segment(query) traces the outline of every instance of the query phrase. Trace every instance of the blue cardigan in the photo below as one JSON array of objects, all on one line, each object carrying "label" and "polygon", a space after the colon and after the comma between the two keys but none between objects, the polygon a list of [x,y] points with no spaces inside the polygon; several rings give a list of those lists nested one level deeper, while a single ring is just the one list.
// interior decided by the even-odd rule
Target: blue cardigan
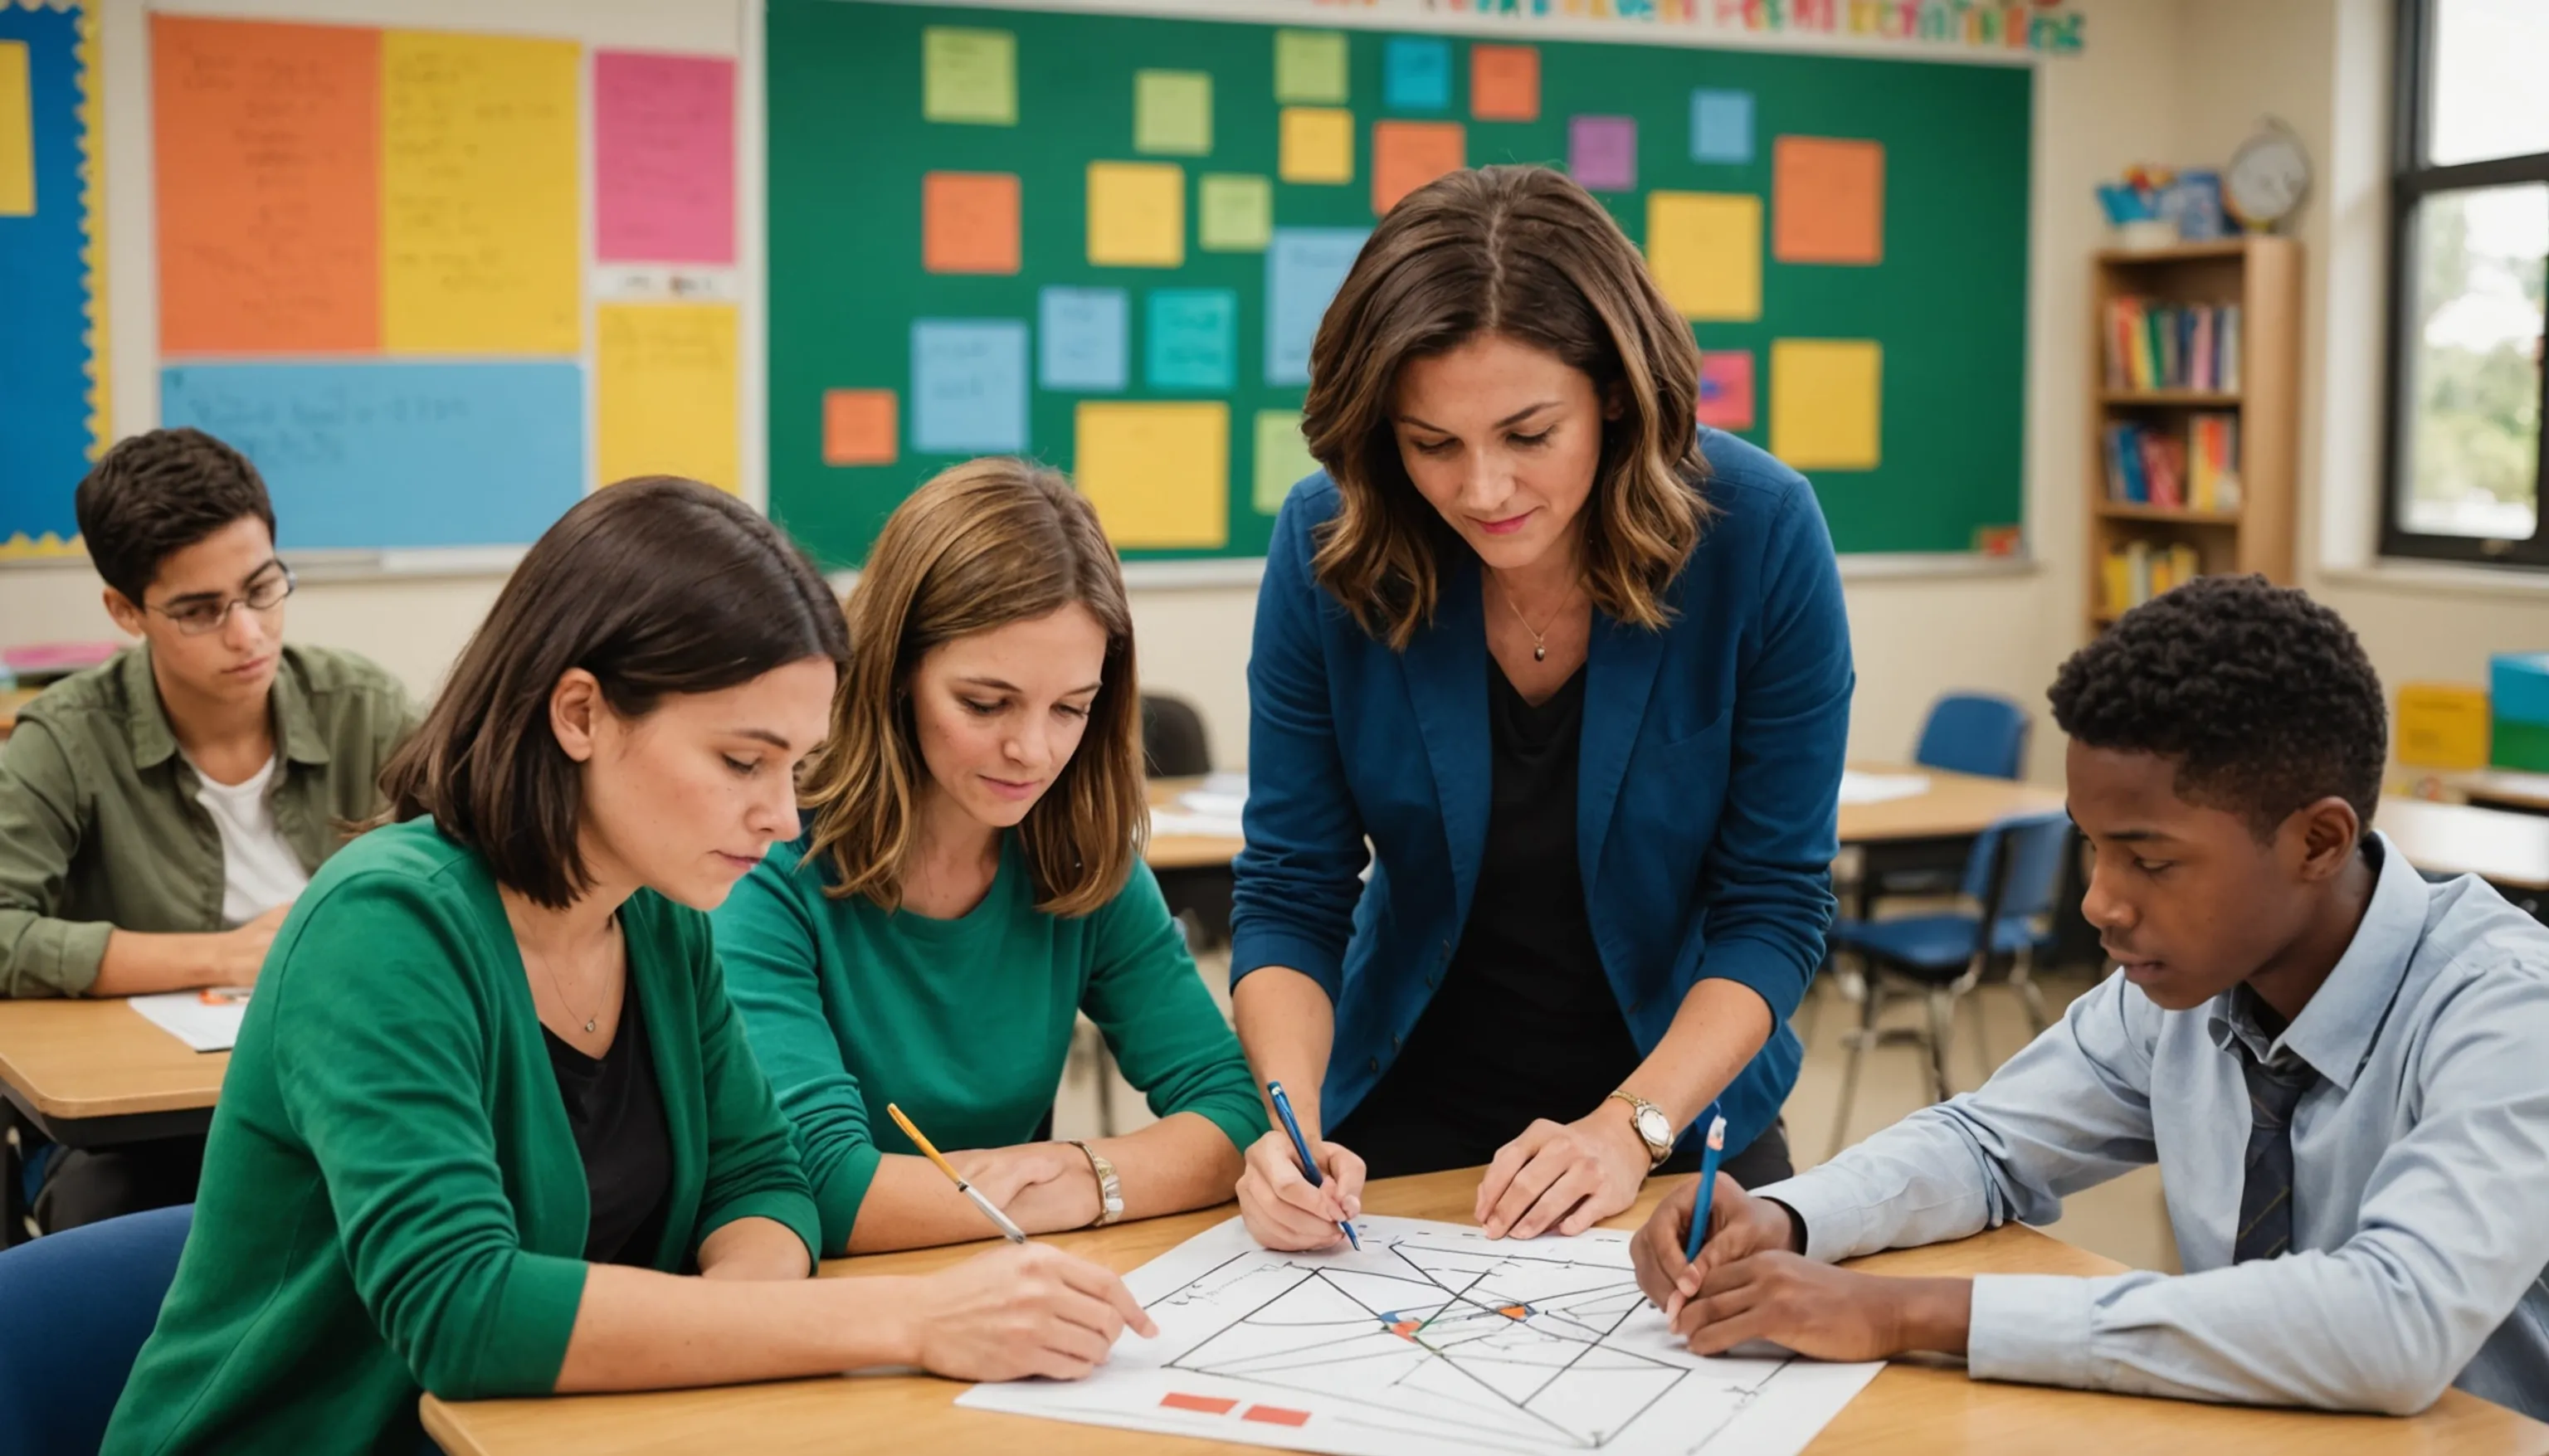
[{"label": "blue cardigan", "polygon": [[[1642,1054],[1654,1049],[1690,988],[1704,976],[1735,980],[1758,993],[1777,1030],[1720,1098],[1733,1153],[1771,1126],[1797,1075],[1802,1047],[1787,1024],[1823,955],[1853,669],[1834,548],[1808,482],[1761,450],[1720,431],[1701,431],[1717,515],[1667,593],[1674,619],[1654,632],[1595,614],[1578,772],[1578,849],[1588,914],[1606,975]],[[1476,557],[1450,552],[1435,617],[1400,655],[1365,632],[1310,575],[1316,528],[1339,510],[1338,489],[1323,473],[1294,487],[1275,524],[1258,603],[1251,667],[1250,789],[1233,907],[1232,982],[1271,964],[1310,975],[1336,1005],[1336,1036],[1321,1102],[1325,1126],[1335,1128],[1379,1080],[1431,1000],[1466,923],[1486,837],[1491,787],[1487,659]]]}]

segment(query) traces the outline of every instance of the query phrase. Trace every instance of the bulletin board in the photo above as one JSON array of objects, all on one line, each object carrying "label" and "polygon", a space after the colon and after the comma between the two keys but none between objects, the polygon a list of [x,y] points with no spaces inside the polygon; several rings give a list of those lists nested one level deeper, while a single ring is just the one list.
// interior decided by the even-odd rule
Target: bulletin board
[{"label": "bulletin board", "polygon": [[95,16],[86,6],[32,5],[0,0],[0,562],[78,555],[71,492],[108,432],[103,382],[106,327],[101,227],[97,226],[99,127]]},{"label": "bulletin board", "polygon": [[1395,198],[1450,168],[1507,161],[1564,165],[1611,209],[1690,322],[1705,357],[1700,418],[1765,446],[1811,476],[1843,552],[1960,553],[2011,540],[2021,516],[2032,72],[2024,67],[1642,44],[1437,36],[1214,20],[822,0],[767,0],[769,509],[830,566],[856,563],[893,506],[935,470],[978,453],[1027,453],[1072,471],[1128,560],[1262,557],[1284,491],[1312,468],[1297,433],[1310,334],[1363,238]]}]

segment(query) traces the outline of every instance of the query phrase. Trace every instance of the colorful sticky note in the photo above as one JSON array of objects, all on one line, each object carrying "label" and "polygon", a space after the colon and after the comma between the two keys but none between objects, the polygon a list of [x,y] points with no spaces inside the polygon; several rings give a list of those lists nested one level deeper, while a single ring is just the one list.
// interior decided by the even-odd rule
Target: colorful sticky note
[{"label": "colorful sticky note", "polygon": [[929,27],[924,29],[923,65],[924,119],[934,122],[1007,126],[1016,125],[1016,51],[1014,34],[1000,30],[952,27]]},{"label": "colorful sticky note", "polygon": [[915,454],[966,454],[1021,452],[1026,448],[1026,324],[1011,320],[918,320],[912,325],[911,445]]},{"label": "colorful sticky note", "polygon": [[0,216],[33,216],[36,210],[36,186],[32,74],[29,46],[23,41],[0,42]]},{"label": "colorful sticky note", "polygon": [[1869,471],[1880,465],[1882,345],[1874,341],[1778,339],[1770,345],[1770,452],[1798,470]]},{"label": "colorful sticky note", "polygon": [[1537,48],[1525,46],[1476,45],[1471,46],[1470,107],[1474,120],[1536,122],[1540,112],[1540,72]]},{"label": "colorful sticky note", "polygon": [[741,490],[737,307],[728,303],[601,304],[596,311],[596,416],[597,484],[648,475],[681,475],[733,493]]},{"label": "colorful sticky note", "polygon": [[1439,112],[1449,109],[1451,86],[1451,48],[1448,41],[1418,37],[1392,37],[1384,45],[1384,104],[1390,110]]},{"label": "colorful sticky note", "polygon": [[1148,299],[1145,341],[1146,381],[1150,389],[1165,391],[1225,391],[1235,387],[1238,301],[1234,291],[1221,289],[1153,290]]},{"label": "colorful sticky note", "polygon": [[1255,509],[1262,514],[1274,515],[1294,485],[1323,469],[1310,453],[1301,429],[1302,417],[1298,411],[1261,410],[1255,416],[1254,465],[1252,500]]},{"label": "colorful sticky note", "polygon": [[1649,268],[1667,299],[1687,319],[1745,321],[1759,318],[1761,306],[1761,200],[1751,195],[1655,192],[1649,194],[1646,238]]},{"label": "colorful sticky note", "polygon": [[1200,247],[1206,251],[1262,251],[1266,246],[1272,231],[1272,183],[1264,175],[1204,174],[1199,181],[1198,229]]},{"label": "colorful sticky note", "polygon": [[1353,228],[1275,228],[1267,253],[1266,384],[1274,386],[1307,384],[1312,345],[1323,314],[1352,267],[1369,233]]},{"label": "colorful sticky note", "polygon": [[1354,142],[1352,113],[1329,108],[1292,107],[1280,113],[1278,176],[1287,183],[1336,184],[1350,183],[1354,176]]},{"label": "colorful sticky note", "polygon": [[1219,548],[1228,542],[1228,407],[1221,403],[1082,402],[1076,409],[1074,478],[1082,494],[1091,502],[1110,541],[1120,549],[1165,548]]},{"label": "colorful sticky note", "polygon": [[1580,185],[1589,190],[1628,191],[1637,187],[1637,125],[1634,118],[1622,116],[1577,116],[1570,120],[1568,171]]},{"label": "colorful sticky note", "polygon": [[1146,153],[1204,155],[1212,150],[1212,76],[1198,71],[1139,70],[1135,77],[1135,150]]},{"label": "colorful sticky note", "polygon": [[923,268],[930,273],[1014,275],[1020,269],[1020,182],[1016,175],[1002,173],[928,172],[923,177]]},{"label": "colorful sticky note", "polygon": [[1882,261],[1884,151],[1876,141],[1782,136],[1774,142],[1774,201],[1773,257],[1783,262],[1874,265]]},{"label": "colorful sticky note", "polygon": [[1703,351],[1695,413],[1697,423],[1735,432],[1751,429],[1755,422],[1754,356],[1747,350]]},{"label": "colorful sticky note", "polygon": [[593,78],[596,251],[600,261],[731,265],[735,260],[735,62],[719,57],[597,49]]},{"label": "colorful sticky note", "polygon": [[1399,200],[1437,178],[1465,166],[1465,129],[1461,123],[1384,121],[1374,125],[1372,142],[1372,204],[1375,215],[1385,215]]},{"label": "colorful sticky note", "polygon": [[1086,169],[1086,245],[1088,262],[1099,266],[1178,267],[1183,264],[1183,167],[1171,163],[1092,162]]},{"label": "colorful sticky note", "polygon": [[1750,92],[1700,88],[1693,91],[1691,103],[1691,156],[1694,161],[1747,165],[1754,155],[1752,142],[1754,98]]},{"label": "colorful sticky note", "polygon": [[382,257],[379,290],[382,346],[391,353],[574,355],[583,351],[583,253],[581,103],[582,46],[573,42],[392,29],[381,34]]},{"label": "colorful sticky note", "polygon": [[1349,96],[1348,39],[1342,32],[1281,30],[1275,34],[1275,101],[1344,104]]},{"label": "colorful sticky note", "polygon": [[1122,390],[1127,382],[1128,302],[1123,290],[1051,287],[1041,290],[1039,310],[1040,384],[1048,390],[1112,392]]},{"label": "colorful sticky note", "polygon": [[822,460],[826,466],[892,465],[897,458],[897,395],[893,390],[857,389],[825,390],[822,403]]}]

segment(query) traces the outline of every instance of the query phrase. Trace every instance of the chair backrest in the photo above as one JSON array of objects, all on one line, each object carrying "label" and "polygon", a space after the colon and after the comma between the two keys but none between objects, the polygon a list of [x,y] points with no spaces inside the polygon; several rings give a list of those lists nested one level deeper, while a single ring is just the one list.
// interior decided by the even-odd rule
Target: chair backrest
[{"label": "chair backrest", "polygon": [[94,1453],[99,1449],[113,1409],[166,1295],[190,1227],[194,1208],[187,1204],[77,1227],[0,1252],[0,1452]]},{"label": "chair backrest", "polygon": [[2015,780],[2023,774],[2031,722],[2024,708],[2010,699],[1987,693],[1955,693],[1942,696],[1931,708],[1915,756],[1922,767]]},{"label": "chair backrest", "polygon": [[1163,694],[1144,693],[1141,698],[1143,744],[1147,775],[1158,777],[1199,776],[1210,773],[1213,768],[1205,729],[1198,710],[1180,698]]},{"label": "chair backrest", "polygon": [[1977,838],[1966,866],[1962,892],[1982,905],[1984,925],[2046,915],[2051,911],[2072,828],[2067,814],[2055,812],[2010,817],[1991,825]]}]

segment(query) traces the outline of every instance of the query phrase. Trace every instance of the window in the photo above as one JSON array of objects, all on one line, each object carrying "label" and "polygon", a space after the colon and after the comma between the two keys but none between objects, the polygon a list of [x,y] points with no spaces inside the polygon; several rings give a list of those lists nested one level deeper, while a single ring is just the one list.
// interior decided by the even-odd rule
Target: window
[{"label": "window", "polygon": [[2383,554],[2549,568],[2549,536],[2542,529],[2544,290],[2549,290],[2549,109],[2539,94],[2549,67],[2549,5],[2540,0],[2399,0],[2390,298],[2388,467],[2382,534]]}]

